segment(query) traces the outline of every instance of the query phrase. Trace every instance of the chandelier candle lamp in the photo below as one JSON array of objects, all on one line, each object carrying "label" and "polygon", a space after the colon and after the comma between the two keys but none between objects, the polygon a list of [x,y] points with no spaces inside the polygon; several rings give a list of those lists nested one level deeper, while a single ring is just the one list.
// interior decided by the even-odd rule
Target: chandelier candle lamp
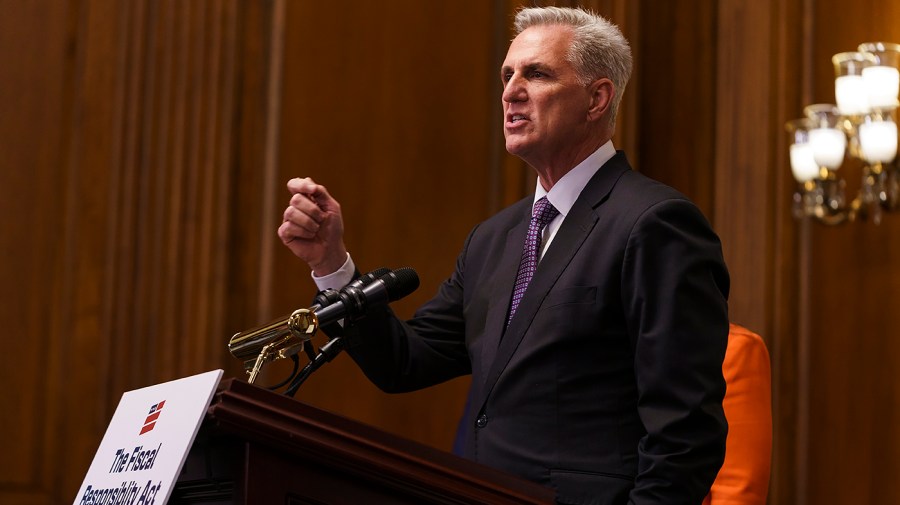
[{"label": "chandelier candle lamp", "polygon": [[[794,216],[799,219],[811,217],[828,225],[870,218],[876,225],[881,222],[883,212],[897,210],[900,199],[900,171],[895,163],[898,143],[897,112],[900,87],[900,44],[882,42],[862,43],[856,52],[838,53],[831,58],[836,72],[835,91],[836,104],[814,104],[804,108],[804,117],[786,122],[786,128],[791,136],[790,159],[792,172],[800,187],[794,196]],[[859,193],[848,205],[845,193],[846,184],[839,170],[848,159],[854,164],[862,166]]]}]

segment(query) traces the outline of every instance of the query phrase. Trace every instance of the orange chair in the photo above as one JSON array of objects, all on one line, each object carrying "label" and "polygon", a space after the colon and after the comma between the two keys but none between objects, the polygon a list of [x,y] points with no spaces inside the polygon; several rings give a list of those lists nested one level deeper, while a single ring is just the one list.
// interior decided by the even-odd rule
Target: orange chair
[{"label": "orange chair", "polygon": [[724,463],[703,505],[762,505],[766,503],[770,473],[772,441],[771,376],[769,355],[764,342],[760,336],[738,325],[731,324],[723,367],[727,388],[723,406],[729,427],[726,443],[726,454]]}]

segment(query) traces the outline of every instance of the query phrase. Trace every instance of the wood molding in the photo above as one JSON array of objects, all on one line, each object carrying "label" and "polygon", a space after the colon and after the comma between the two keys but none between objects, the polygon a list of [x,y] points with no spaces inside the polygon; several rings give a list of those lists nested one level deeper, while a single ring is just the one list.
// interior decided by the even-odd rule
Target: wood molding
[{"label": "wood molding", "polygon": [[[770,483],[770,504],[806,504],[805,491],[807,483],[806,447],[809,441],[806,426],[808,419],[808,376],[809,336],[807,324],[809,295],[807,284],[809,224],[793,220],[793,193],[797,185],[789,171],[789,140],[783,129],[784,122],[800,115],[802,104],[808,102],[811,87],[809,1],[796,3],[776,2],[773,7],[775,28],[773,34],[774,55],[770,86],[774,90],[773,113],[767,128],[772,134],[774,151],[770,153],[771,165],[775,167],[773,240],[775,257],[773,268],[773,288],[770,300],[771,318],[765,331],[771,334],[769,342],[773,376],[773,416],[774,438],[772,477]],[[783,83],[797,83],[791,87]]]}]

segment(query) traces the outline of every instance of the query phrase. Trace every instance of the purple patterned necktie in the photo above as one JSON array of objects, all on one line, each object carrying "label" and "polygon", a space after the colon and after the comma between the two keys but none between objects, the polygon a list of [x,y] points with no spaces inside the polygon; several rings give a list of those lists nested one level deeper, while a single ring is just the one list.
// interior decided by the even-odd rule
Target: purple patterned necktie
[{"label": "purple patterned necktie", "polygon": [[528,230],[517,275],[507,322],[508,326],[537,268],[539,251],[542,238],[541,236],[543,228],[560,213],[544,196],[535,203],[532,216]]}]

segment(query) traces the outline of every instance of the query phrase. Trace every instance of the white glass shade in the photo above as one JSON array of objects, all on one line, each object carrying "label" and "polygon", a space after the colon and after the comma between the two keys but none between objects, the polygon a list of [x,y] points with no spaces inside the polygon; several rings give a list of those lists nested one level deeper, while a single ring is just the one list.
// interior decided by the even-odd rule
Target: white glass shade
[{"label": "white glass shade", "polygon": [[840,113],[844,115],[859,115],[867,113],[870,109],[863,76],[863,71],[867,68],[878,64],[874,54],[863,52],[844,52],[833,55],[832,60],[835,70],[835,100]]},{"label": "white glass shade", "polygon": [[798,182],[803,183],[814,179],[818,176],[819,168],[813,155],[813,149],[811,144],[807,143],[790,145],[790,159],[792,172],[795,178]]},{"label": "white glass shade", "polygon": [[863,75],[846,75],[835,78],[835,97],[837,106],[841,113],[847,115],[864,114],[870,110],[865,81]]},{"label": "white glass shade", "polygon": [[873,66],[863,69],[862,74],[868,105],[873,108],[891,108],[897,106],[898,102],[898,91],[900,91],[900,71],[896,68],[885,66]]},{"label": "white glass shade", "polygon": [[864,123],[859,126],[858,133],[862,154],[865,160],[872,163],[878,162],[887,163],[892,162],[897,155],[898,132],[896,123],[889,121],[874,121]]},{"label": "white glass shade", "polygon": [[859,45],[858,51],[872,56],[872,62],[870,66],[863,69],[862,74],[865,80],[868,97],[871,107],[875,109],[884,109],[893,108],[898,105],[898,96],[900,92],[900,44],[885,42],[868,42]]},{"label": "white glass shade", "polygon": [[809,137],[814,159],[817,165],[826,167],[832,170],[837,170],[843,162],[846,149],[847,140],[844,134],[841,130],[834,128],[816,128],[809,131]]}]

